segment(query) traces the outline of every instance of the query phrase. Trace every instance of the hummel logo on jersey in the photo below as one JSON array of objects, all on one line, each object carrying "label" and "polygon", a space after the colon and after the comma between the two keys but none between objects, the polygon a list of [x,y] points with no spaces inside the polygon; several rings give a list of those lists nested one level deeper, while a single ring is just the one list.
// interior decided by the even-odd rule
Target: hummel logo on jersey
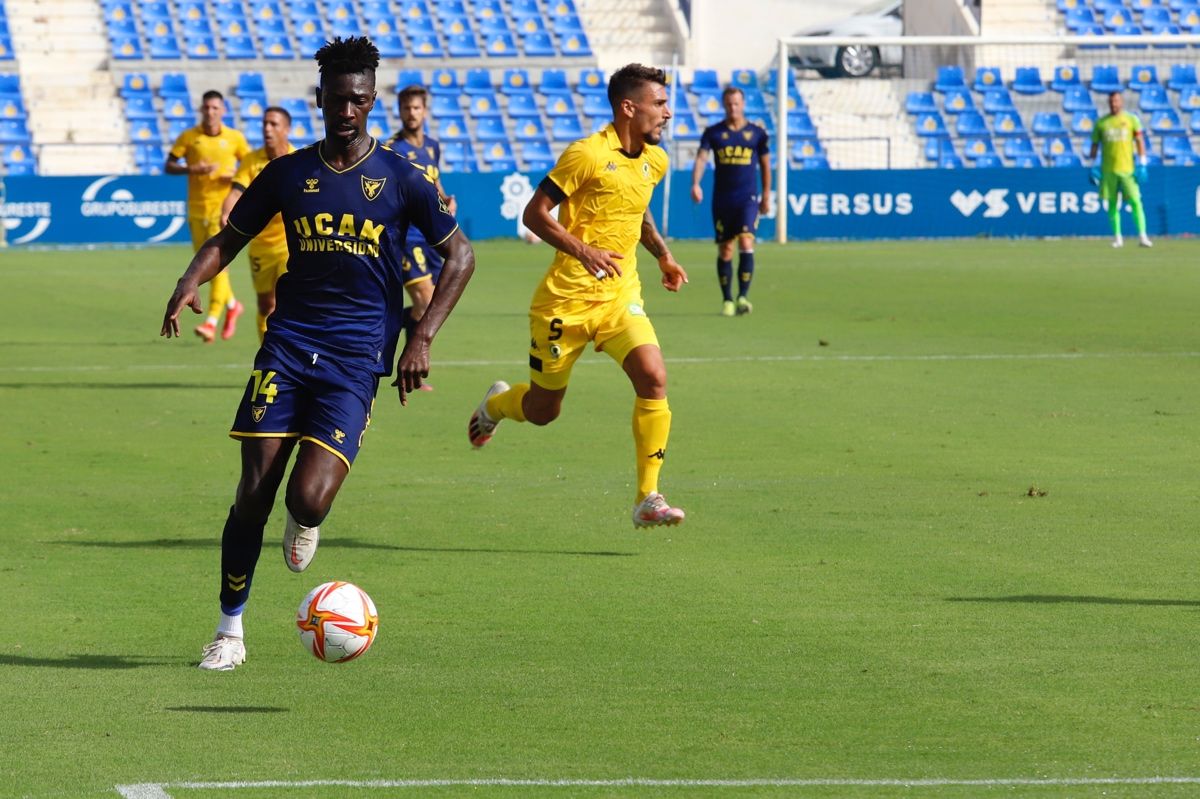
[{"label": "hummel logo on jersey", "polygon": [[318,181],[319,182],[317,178],[309,178],[305,180],[306,187],[302,190],[306,193],[319,193]]},{"label": "hummel logo on jersey", "polygon": [[344,443],[346,434],[341,430],[335,428],[332,434],[332,438],[335,443],[340,444]]},{"label": "hummel logo on jersey", "polygon": [[363,192],[368,201],[373,201],[380,193],[387,180],[386,178],[376,179],[369,178],[364,175],[360,176]]},{"label": "hummel logo on jersey", "polygon": [[656,451],[657,452],[652,453],[647,456],[649,458],[656,458],[661,461],[665,460],[665,449],[661,448]]}]

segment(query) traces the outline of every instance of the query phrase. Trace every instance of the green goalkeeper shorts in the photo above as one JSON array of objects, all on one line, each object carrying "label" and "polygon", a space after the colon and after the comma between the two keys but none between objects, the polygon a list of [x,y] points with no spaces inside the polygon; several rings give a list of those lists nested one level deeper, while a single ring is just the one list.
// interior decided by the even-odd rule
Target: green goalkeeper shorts
[{"label": "green goalkeeper shorts", "polygon": [[1121,174],[1110,172],[1101,172],[1100,195],[1105,202],[1111,204],[1116,202],[1118,193],[1128,202],[1140,202],[1140,189],[1132,174]]}]

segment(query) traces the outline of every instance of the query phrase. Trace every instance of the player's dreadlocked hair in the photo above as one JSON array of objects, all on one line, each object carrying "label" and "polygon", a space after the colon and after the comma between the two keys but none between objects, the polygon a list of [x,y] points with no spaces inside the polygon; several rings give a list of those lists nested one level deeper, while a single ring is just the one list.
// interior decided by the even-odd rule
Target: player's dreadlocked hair
[{"label": "player's dreadlocked hair", "polygon": [[665,86],[667,82],[666,73],[661,69],[651,67],[636,63],[631,63],[617,70],[610,78],[607,91],[609,101],[614,111],[618,108],[622,100],[632,98],[637,91],[646,83],[655,83]]},{"label": "player's dreadlocked hair", "polygon": [[320,76],[363,73],[368,71],[375,72],[380,60],[380,52],[368,37],[351,37],[344,39],[336,37],[316,51],[314,58],[318,63]]}]

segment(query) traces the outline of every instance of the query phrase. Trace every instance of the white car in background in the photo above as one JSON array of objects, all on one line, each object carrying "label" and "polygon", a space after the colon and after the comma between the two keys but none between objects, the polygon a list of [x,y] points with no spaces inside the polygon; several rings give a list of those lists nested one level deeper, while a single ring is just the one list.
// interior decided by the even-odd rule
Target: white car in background
[{"label": "white car in background", "polygon": [[[849,44],[837,46],[803,46],[794,48],[789,58],[793,67],[799,69],[814,69],[823,77],[866,77],[880,67],[899,66],[903,63],[901,47],[891,46],[879,47]],[[884,0],[868,6],[848,17],[799,31],[795,36],[828,36],[847,37],[870,36],[899,36],[903,34],[902,0]]]}]

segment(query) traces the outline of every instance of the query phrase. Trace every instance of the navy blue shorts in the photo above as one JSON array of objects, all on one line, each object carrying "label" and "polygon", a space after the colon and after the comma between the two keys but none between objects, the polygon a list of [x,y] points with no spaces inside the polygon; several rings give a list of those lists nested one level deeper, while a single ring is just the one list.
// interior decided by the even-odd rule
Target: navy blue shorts
[{"label": "navy blue shorts", "polygon": [[404,285],[429,277],[435,286],[439,280],[444,261],[441,255],[424,241],[419,241],[414,243],[406,243],[402,268]]},{"label": "navy blue shorts", "polygon": [[247,387],[236,413],[230,436],[236,439],[267,438],[295,438],[321,446],[339,457],[349,468],[357,455],[370,422],[370,414],[380,378],[368,366],[355,362],[341,362],[327,355],[309,352],[269,338],[258,352]]},{"label": "navy blue shorts", "polygon": [[752,198],[744,202],[732,204],[723,204],[713,203],[712,210],[715,238],[716,243],[723,243],[734,239],[743,234],[754,234],[757,226],[759,207],[758,199]]}]

